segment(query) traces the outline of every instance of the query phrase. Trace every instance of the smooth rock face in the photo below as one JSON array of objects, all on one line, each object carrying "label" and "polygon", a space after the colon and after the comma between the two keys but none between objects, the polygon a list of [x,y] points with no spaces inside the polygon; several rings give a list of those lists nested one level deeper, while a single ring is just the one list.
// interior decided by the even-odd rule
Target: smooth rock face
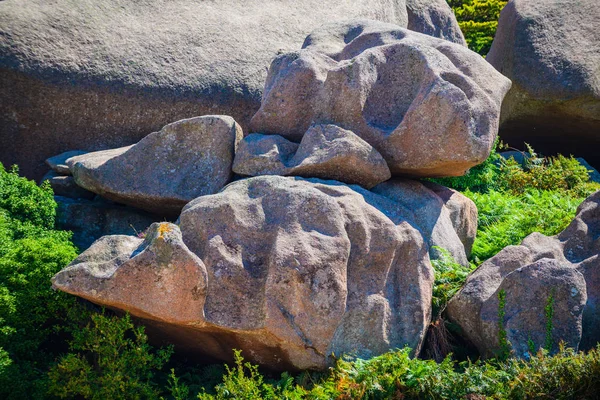
[{"label": "smooth rock face", "polygon": [[317,125],[309,128],[298,145],[280,136],[270,135],[251,134],[243,139],[236,154],[233,166],[233,171],[238,174],[250,176],[267,175],[297,176],[336,180],[342,182],[350,184],[358,184],[368,189],[391,178],[391,174],[384,159],[373,147],[350,131],[338,127],[334,125]]},{"label": "smooth rock face", "polygon": [[85,154],[86,152],[78,150],[71,150],[49,158],[45,161],[48,166],[56,173],[62,175],[71,175],[70,170],[66,162],[69,158]]},{"label": "smooth rock face", "polygon": [[531,144],[535,149],[547,154],[555,153],[570,154],[583,157],[596,167],[600,167],[600,157],[597,150],[600,146],[600,47],[600,32],[598,25],[600,10],[597,0],[511,0],[502,11],[494,41],[490,51],[486,58],[496,69],[513,81],[513,85],[502,106],[500,136],[513,146],[522,147],[524,142]]},{"label": "smooth rock face", "polygon": [[[433,275],[425,244],[419,232],[406,221],[397,203],[358,187],[311,179],[263,176],[233,182],[217,194],[196,198],[185,207],[180,218],[181,240],[176,226],[166,224],[154,225],[144,243],[136,238],[113,236],[101,239],[53,279],[54,286],[97,303],[125,310],[154,323],[154,327],[180,348],[227,360],[232,358],[231,348],[241,349],[249,360],[277,369],[323,369],[332,363],[331,354],[352,353],[363,358],[407,345],[419,352],[430,318]],[[169,229],[167,239],[160,239],[161,226]]]},{"label": "smooth rock face", "polygon": [[[367,18],[390,22],[406,27],[409,21],[405,0],[299,0],[292,2],[273,0],[168,1],[156,0],[135,1],[107,0],[73,2],[68,0],[0,1],[0,102],[3,106],[0,116],[0,161],[7,165],[18,164],[28,177],[38,179],[44,174],[41,164],[47,157],[75,148],[93,151],[129,145],[170,122],[199,115],[216,114],[232,115],[244,128],[259,107],[262,89],[269,64],[279,51],[290,51],[299,47],[306,35],[323,23],[354,18]],[[456,24],[434,31],[442,37],[450,37],[458,28]],[[427,9],[422,12],[425,19],[429,19]]]},{"label": "smooth rock face", "polygon": [[67,162],[78,185],[111,200],[161,215],[172,216],[177,215],[184,205],[195,197],[216,193],[232,179],[231,169],[236,145],[242,137],[241,127],[229,116],[204,116],[175,122],[164,127],[161,131],[150,134],[135,145],[117,149],[89,153],[81,156],[69,158]]},{"label": "smooth rock face", "polygon": [[553,295],[552,350],[556,351],[558,342],[563,339],[570,347],[588,350],[600,342],[600,265],[599,259],[600,251],[600,192],[596,192],[585,200],[579,207],[576,218],[562,233],[553,237],[547,237],[539,233],[532,233],[518,246],[509,246],[483,264],[469,276],[464,286],[449,302],[447,310],[449,318],[461,327],[466,337],[473,342],[484,356],[491,356],[499,352],[498,293],[503,289],[506,294],[506,313],[504,324],[515,355],[525,358],[529,348],[528,337],[534,341],[536,350],[545,345],[546,326],[547,320],[544,311],[549,296]]},{"label": "smooth rock face", "polygon": [[358,135],[381,153],[387,162],[392,174],[420,177],[435,176],[458,176],[487,158],[496,137],[501,102],[511,82],[493,69],[482,57],[460,45],[403,29],[397,26],[371,21],[352,21],[323,26],[306,38],[303,50],[278,56],[271,64],[260,109],[251,120],[250,130],[266,134],[277,134],[298,142],[313,123],[333,123]]},{"label": "smooth rock face", "polygon": [[407,29],[435,37],[442,38],[449,41],[467,46],[465,39],[452,10],[445,0],[406,0],[408,16],[408,24]]},{"label": "smooth rock face", "polygon": [[176,225],[168,223],[154,223],[144,240],[135,237],[118,235],[104,237],[95,242],[92,246],[53,278],[53,286],[67,292],[106,306],[129,310],[132,314],[142,317],[147,315],[165,322],[182,324],[203,320],[207,281],[207,273],[203,262],[186,247],[181,238],[181,233]]},{"label": "smooth rock face", "polygon": [[79,249],[85,250],[95,241],[105,235],[134,235],[144,232],[152,223],[163,219],[162,217],[154,215],[129,207],[97,199],[93,201],[85,199],[76,199],[60,196],[54,196],[57,206],[56,224],[59,229],[68,230],[73,232],[72,240]]},{"label": "smooth rock face", "polygon": [[462,265],[469,265],[468,258],[475,237],[477,225],[477,210],[475,204],[469,199],[456,191],[431,183],[425,184],[417,181],[393,179],[373,187],[372,192],[389,198],[399,205],[407,219],[420,231],[429,246],[431,258],[439,258],[439,251],[434,246],[448,250],[455,260]]}]

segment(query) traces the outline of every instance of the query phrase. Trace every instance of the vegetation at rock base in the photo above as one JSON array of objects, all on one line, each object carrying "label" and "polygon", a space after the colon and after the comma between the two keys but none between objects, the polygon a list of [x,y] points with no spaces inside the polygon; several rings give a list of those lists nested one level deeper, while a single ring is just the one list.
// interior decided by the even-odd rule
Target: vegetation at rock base
[{"label": "vegetation at rock base", "polygon": [[[50,277],[77,255],[68,233],[54,230],[55,206],[50,189],[19,177],[16,170],[8,171],[0,167],[0,397],[10,399],[32,398],[141,399],[355,399],[420,398],[443,399],[469,398],[518,399],[592,398],[600,389],[600,348],[581,354],[562,348],[558,354],[549,357],[544,349],[527,361],[510,358],[475,362],[457,361],[450,355],[440,358],[441,362],[412,358],[409,349],[393,351],[368,360],[341,358],[330,371],[322,373],[276,374],[264,371],[244,360],[241,352],[236,352],[234,365],[195,366],[177,359],[171,360],[172,348],[155,349],[149,344],[143,327],[134,325],[129,316],[120,317],[87,306],[73,297],[50,289]],[[507,243],[519,242],[530,230],[542,227],[549,235],[563,228],[586,193],[599,187],[584,180],[579,166],[569,158],[531,160],[536,166],[517,166],[514,162],[501,160],[495,152],[488,161],[450,184],[460,188],[476,202],[480,211],[480,229],[475,247],[478,260],[483,260]],[[432,262],[435,272],[433,304],[434,314],[440,319],[447,302],[463,283],[471,269],[455,262],[445,250],[438,249],[441,256]],[[549,298],[545,313],[550,328],[552,323],[552,302]],[[539,187],[520,189],[522,180]],[[495,238],[504,228],[515,231]],[[535,224],[526,222],[534,217],[538,218]]]},{"label": "vegetation at rock base", "polygon": [[[537,154],[529,147],[523,166],[512,158],[505,160],[495,149],[485,162],[475,167],[462,177],[433,179],[438,183],[458,190],[474,201],[478,210],[478,230],[471,257],[477,265],[496,254],[506,246],[519,244],[529,233],[536,232],[551,236],[559,233],[571,222],[580,203],[589,195],[600,189],[600,184],[589,181],[589,172],[574,158],[560,155],[555,157],[544,157]],[[505,147],[500,143],[499,148]]]},{"label": "vegetation at rock base", "polygon": [[497,0],[447,0],[453,11],[470,49],[484,56],[489,52],[497,29],[499,16],[501,11],[507,3],[507,1]]}]

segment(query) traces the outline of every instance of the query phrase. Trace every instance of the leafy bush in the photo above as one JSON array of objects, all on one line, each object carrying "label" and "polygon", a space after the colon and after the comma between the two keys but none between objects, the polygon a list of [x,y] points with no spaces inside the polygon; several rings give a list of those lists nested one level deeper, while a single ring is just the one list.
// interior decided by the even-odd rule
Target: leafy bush
[{"label": "leafy bush", "polygon": [[434,279],[432,303],[432,314],[435,319],[441,315],[451,297],[461,288],[469,274],[474,268],[464,266],[456,262],[448,251],[437,246],[436,248],[439,254],[439,258],[432,260],[431,263],[434,270]]},{"label": "leafy bush", "polygon": [[600,389],[600,349],[594,349],[587,353],[578,353],[562,347],[557,355],[549,356],[542,350],[528,361],[519,360],[512,358],[505,361],[494,360],[471,362],[455,362],[449,357],[438,363],[432,360],[422,360],[410,357],[410,349],[396,350],[368,360],[359,359],[352,361],[341,359],[327,374],[314,376],[309,384],[300,384],[304,379],[304,373],[295,378],[284,372],[279,380],[268,379],[259,372],[257,367],[243,361],[240,354],[236,352],[236,366],[230,369],[216,389],[216,395],[202,394],[198,397],[203,400],[216,399],[412,399],[477,399],[481,398],[498,399],[583,399],[594,398]]},{"label": "leafy bush", "polygon": [[554,235],[562,231],[573,219],[577,208],[584,198],[574,198],[559,191],[543,191],[532,189],[521,195],[517,195],[493,190],[488,193],[464,192],[465,195],[473,200],[477,207],[479,216],[477,236],[472,249],[472,258],[477,261],[483,261],[493,256],[506,246],[519,244],[526,236],[533,232],[538,232],[548,235]]},{"label": "leafy bush", "polygon": [[499,16],[501,11],[507,3],[507,1],[497,0],[446,0],[453,10],[470,49],[484,56],[489,52],[497,29]]},{"label": "leafy bush", "polygon": [[86,399],[150,399],[158,397],[161,390],[153,380],[155,373],[161,370],[171,355],[172,348],[153,350],[147,341],[143,326],[135,327],[128,315],[122,318],[93,313],[86,328],[73,332],[73,339],[68,347],[71,352],[62,357],[57,365],[52,368],[49,373],[50,382],[49,387],[50,393],[61,398],[73,398],[80,396]]},{"label": "leafy bush", "polygon": [[47,187],[40,188],[34,183],[18,176],[16,168],[9,172],[0,165],[0,397],[7,399],[30,398],[42,398],[45,391],[45,371],[60,346],[56,343],[65,324],[67,311],[75,302],[75,298],[50,289],[50,278],[76,256],[76,250],[70,241],[70,233],[53,230],[56,205],[51,190]]}]

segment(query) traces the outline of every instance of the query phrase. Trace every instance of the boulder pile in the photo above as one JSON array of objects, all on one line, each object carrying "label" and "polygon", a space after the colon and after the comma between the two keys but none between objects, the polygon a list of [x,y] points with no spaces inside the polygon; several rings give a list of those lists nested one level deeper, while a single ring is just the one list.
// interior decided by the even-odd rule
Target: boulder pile
[{"label": "boulder pile", "polygon": [[460,45],[380,22],[362,20],[324,26],[306,38],[304,49],[276,57],[269,70],[261,107],[252,120],[253,132],[242,138],[240,127],[231,116],[205,116],[174,122],[129,147],[87,153],[51,162],[73,174],[74,183],[104,198],[157,214],[178,217],[177,223],[156,222],[142,235],[110,235],[100,238],[52,280],[56,288],[111,308],[124,310],[145,321],[151,332],[185,350],[231,361],[233,348],[241,349],[249,360],[276,369],[324,369],[345,353],[367,358],[404,345],[419,353],[430,322],[433,279],[431,261],[443,247],[460,263],[466,265],[477,227],[477,210],[472,201],[457,192],[430,182],[411,181],[410,176],[458,176],[487,157],[495,140],[501,101],[511,84],[480,57]]},{"label": "boulder pile", "polygon": [[465,41],[452,11],[444,0],[293,0],[221,0],[217,1],[163,0],[126,1],[118,0],[73,1],[69,0],[0,1],[0,161],[5,165],[18,164],[26,177],[38,179],[43,175],[43,159],[71,149],[94,151],[130,145],[171,122],[200,115],[215,114],[230,115],[245,129],[259,107],[268,66],[275,55],[299,48],[307,34],[326,22],[365,18],[386,22],[465,45]]}]

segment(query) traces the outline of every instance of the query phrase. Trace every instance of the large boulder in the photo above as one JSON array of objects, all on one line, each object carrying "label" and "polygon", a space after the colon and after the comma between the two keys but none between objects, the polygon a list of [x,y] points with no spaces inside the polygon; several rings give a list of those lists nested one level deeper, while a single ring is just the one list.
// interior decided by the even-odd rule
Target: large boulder
[{"label": "large boulder", "polygon": [[502,108],[500,134],[503,140],[517,147],[522,147],[525,141],[544,153],[571,153],[584,158],[596,167],[600,167],[600,157],[597,150],[600,146],[600,42],[598,24],[600,17],[600,8],[597,0],[510,0],[501,13],[498,27],[492,47],[486,59],[499,71],[512,80],[513,85],[505,99]]},{"label": "large boulder", "polygon": [[[600,191],[587,198],[578,208],[577,215],[570,225],[557,236],[549,237],[533,232],[518,246],[509,246],[484,263],[469,276],[463,288],[452,298],[447,307],[448,317],[460,326],[468,339],[473,342],[483,356],[491,356],[501,351],[500,332],[502,326],[516,355],[525,358],[530,350],[536,351],[540,347],[548,347],[555,352],[560,341],[564,341],[570,347],[588,350],[600,342],[600,238]],[[505,305],[501,307],[499,299],[502,290],[505,296]],[[499,322],[499,312],[502,308],[504,312],[503,320]]]},{"label": "large boulder", "polygon": [[134,145],[121,148],[88,153],[70,158],[66,161],[78,185],[113,201],[133,206],[159,215],[176,216],[187,202],[199,196],[216,193],[232,179],[232,165],[236,146],[242,137],[242,130],[233,118],[225,116],[204,116],[175,122],[164,127],[161,131],[150,134]]},{"label": "large boulder", "polygon": [[[82,1],[59,0],[50,2],[42,0],[0,1],[0,102],[3,106],[0,115],[0,161],[6,165],[19,164],[23,173],[38,180],[44,174],[42,162],[45,158],[73,148],[92,151],[129,145],[172,121],[207,114],[230,114],[245,127],[260,105],[260,100],[268,65],[277,53],[298,48],[307,34],[325,22],[355,18],[370,18],[406,26],[411,22],[405,0],[298,0],[293,2],[276,0],[163,1],[159,0],[132,1],[112,0]],[[437,10],[425,4],[410,8],[421,20],[444,24],[438,28],[421,23],[427,33],[463,42],[456,34],[458,27],[450,12],[440,20]]]},{"label": "large boulder", "polygon": [[373,147],[350,131],[338,127],[334,125],[317,125],[309,128],[299,145],[280,136],[272,135],[251,134],[242,140],[236,153],[233,168],[234,173],[250,176],[271,175],[312,177],[335,180],[350,184],[358,184],[368,189],[391,178],[391,174],[385,160]]},{"label": "large boulder", "polygon": [[226,360],[231,359],[233,348],[241,349],[249,360],[277,369],[323,369],[344,353],[370,357],[398,347],[410,346],[418,354],[430,319],[433,273],[422,236],[405,218],[398,203],[356,186],[351,187],[331,181],[273,176],[261,176],[233,182],[217,194],[196,198],[185,207],[180,217],[180,228],[165,223],[152,227],[145,240],[121,236],[104,237],[53,278],[54,287],[100,304],[127,311],[146,320],[165,337],[181,348]]},{"label": "large boulder", "polygon": [[309,126],[315,123],[333,123],[358,135],[381,153],[387,162],[392,174],[418,177],[439,176],[457,176],[487,159],[496,138],[501,102],[511,83],[480,56],[460,45],[407,30],[394,25],[371,21],[353,21],[327,25],[312,33],[305,41],[304,49],[277,57],[271,65],[265,86],[261,107],[251,120],[251,131],[267,134],[278,134],[292,141],[300,141]]}]

